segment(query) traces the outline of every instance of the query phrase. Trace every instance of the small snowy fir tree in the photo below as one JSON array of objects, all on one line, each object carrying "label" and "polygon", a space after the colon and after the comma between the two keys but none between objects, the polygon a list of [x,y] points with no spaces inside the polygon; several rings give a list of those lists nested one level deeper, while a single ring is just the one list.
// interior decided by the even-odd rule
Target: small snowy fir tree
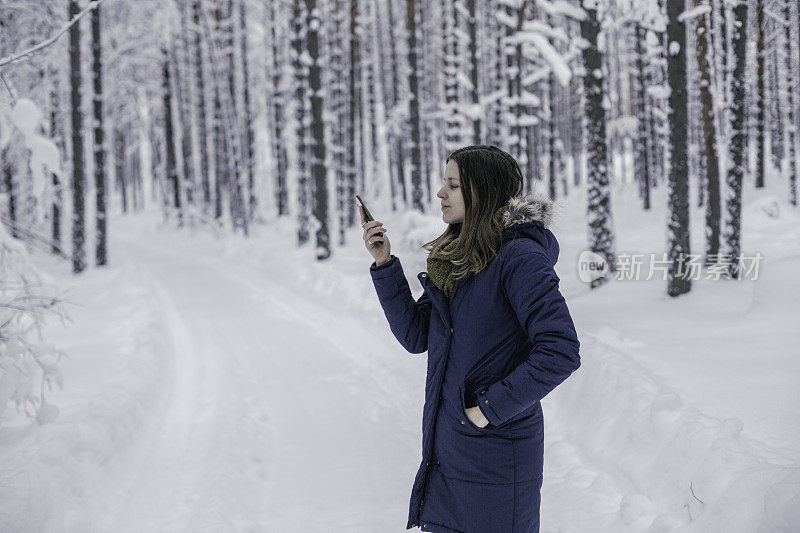
[{"label": "small snowy fir tree", "polygon": [[54,384],[63,387],[63,381],[57,364],[65,353],[44,339],[41,328],[49,314],[54,314],[64,323],[68,319],[63,309],[64,300],[57,295],[52,287],[43,283],[40,275],[29,261],[27,253],[21,242],[11,237],[4,226],[0,224],[0,424],[2,424],[5,411],[12,400],[15,404],[18,412],[24,411],[25,415],[40,424],[44,424],[55,419],[59,412],[57,406],[47,403],[45,396],[45,387],[51,392]]}]

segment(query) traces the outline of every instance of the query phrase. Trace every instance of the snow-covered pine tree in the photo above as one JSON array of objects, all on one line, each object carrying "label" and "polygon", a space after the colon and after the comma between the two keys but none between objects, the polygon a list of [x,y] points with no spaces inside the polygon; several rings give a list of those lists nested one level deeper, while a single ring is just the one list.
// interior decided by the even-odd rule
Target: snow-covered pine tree
[{"label": "snow-covered pine tree", "polygon": [[[716,147],[717,142],[713,93],[712,92],[711,68],[709,60],[711,53],[707,20],[709,16],[708,12],[696,15],[696,58],[699,75],[699,94],[700,118],[702,125],[702,132],[700,157],[702,161],[700,168],[706,173],[700,180],[706,193],[705,232],[705,255],[707,259],[716,258],[720,248],[721,216],[721,206],[719,165]],[[695,9],[706,5],[702,0],[694,0]]]},{"label": "snow-covered pine tree", "polygon": [[248,219],[246,215],[245,198],[244,154],[242,139],[243,107],[240,98],[243,81],[237,38],[240,26],[236,23],[237,13],[233,0],[227,0],[224,4],[224,23],[222,27],[223,38],[221,44],[227,70],[227,85],[222,102],[225,119],[224,123],[231,153],[229,161],[231,175],[232,179],[230,197],[232,199],[230,207],[234,230],[242,230],[244,235],[248,236]]},{"label": "snow-covered pine tree", "polygon": [[239,76],[241,91],[241,119],[239,123],[242,130],[241,137],[243,167],[247,182],[247,195],[245,233],[249,225],[255,218],[257,203],[254,169],[255,150],[254,145],[253,118],[250,102],[250,82],[248,52],[248,41],[246,0],[238,0],[239,12],[238,41],[240,49],[240,57],[237,63],[241,69]]},{"label": "snow-covered pine tree", "polygon": [[230,171],[231,165],[230,161],[231,157],[229,143],[225,129],[225,115],[223,107],[223,101],[226,92],[224,72],[222,68],[223,59],[221,49],[223,37],[221,29],[223,21],[222,6],[222,0],[214,0],[213,9],[213,26],[206,24],[206,30],[213,84],[213,121],[214,170],[215,177],[214,184],[215,196],[214,217],[221,225],[224,207],[224,198],[230,205],[231,199],[229,194],[232,177]]},{"label": "snow-covered pine tree", "polygon": [[668,207],[669,211],[668,229],[668,255],[669,261],[667,295],[675,297],[687,292],[691,289],[691,280],[687,274],[686,262],[690,251],[689,226],[689,200],[687,154],[687,106],[686,102],[687,88],[686,57],[686,23],[681,15],[684,10],[683,2],[668,2],[667,7],[668,74],[670,91],[669,101],[670,111],[669,119],[670,131],[670,162]]},{"label": "snow-covered pine tree", "polygon": [[651,27],[647,34],[648,54],[647,69],[648,121],[648,130],[649,140],[652,184],[655,188],[666,179],[666,156],[669,149],[669,131],[667,117],[669,113],[668,98],[666,25],[664,4],[665,0],[656,0],[656,5],[651,7]]},{"label": "snow-covered pine tree", "polygon": [[612,169],[611,174],[625,184],[630,181],[624,162],[625,112],[625,91],[623,85],[624,79],[622,75],[624,68],[623,56],[626,52],[624,40],[624,29],[622,22],[626,16],[625,12],[626,6],[617,2],[605,2],[604,10],[605,14],[600,21],[604,38],[605,48],[602,55],[605,91],[604,99],[609,103],[606,112],[606,134],[609,163]]},{"label": "snow-covered pine tree", "polygon": [[349,0],[348,36],[349,44],[349,51],[347,103],[347,126],[345,135],[346,149],[345,147],[346,161],[345,159],[348,189],[345,195],[345,208],[348,213],[347,226],[352,227],[356,221],[355,209],[349,207],[352,203],[356,190],[363,191],[364,169],[365,156],[363,138],[363,130],[361,126],[363,115],[361,111],[363,103],[362,67],[361,51],[362,27],[358,16],[360,0]]},{"label": "snow-covered pine tree", "polygon": [[[166,177],[168,185],[171,186],[172,204],[179,226],[183,225],[183,210],[181,188],[177,165],[175,134],[175,126],[173,108],[174,99],[171,78],[173,58],[166,46],[162,48],[163,61],[162,66],[162,86],[164,133],[164,148],[166,159]],[[120,157],[124,159],[124,154]]]},{"label": "snow-covered pine tree", "polygon": [[410,138],[409,146],[411,186],[412,190],[411,207],[421,212],[425,211],[422,202],[423,195],[421,177],[420,126],[419,104],[420,100],[419,86],[417,28],[417,16],[418,12],[416,0],[406,0],[407,11],[406,16],[406,26],[408,34],[409,102],[409,116]]},{"label": "snow-covered pine tree", "polygon": [[[797,175],[798,171],[796,142],[797,138],[797,127],[795,120],[797,97],[794,77],[797,73],[793,63],[793,48],[797,41],[797,36],[793,35],[792,29],[797,18],[796,13],[797,0],[783,0],[785,43],[785,62],[784,67],[786,103],[786,139],[787,147],[786,152],[787,162],[789,202],[793,205],[797,206]],[[791,9],[794,3],[796,9]]]},{"label": "snow-covered pine tree", "polygon": [[330,97],[325,99],[329,109],[329,115],[333,120],[328,122],[327,127],[330,133],[326,144],[330,146],[329,156],[335,193],[334,201],[335,213],[338,218],[338,245],[346,245],[346,232],[352,225],[347,221],[352,218],[354,198],[350,192],[352,188],[345,180],[350,176],[345,171],[345,153],[346,147],[345,134],[348,127],[349,114],[346,99],[347,76],[349,72],[345,63],[347,36],[345,30],[348,26],[345,17],[349,10],[345,10],[345,0],[331,0],[325,4],[329,11],[323,15],[328,24],[325,32],[324,63],[328,68],[322,70],[326,76]]},{"label": "snow-covered pine tree", "polygon": [[420,6],[420,33],[425,37],[420,40],[420,83],[421,149],[423,190],[425,194],[424,202],[430,203],[432,195],[433,186],[432,180],[439,179],[441,171],[441,130],[438,126],[439,121],[435,111],[439,103],[437,87],[441,68],[438,60],[442,35],[437,30],[439,23],[437,11],[440,4],[436,2],[422,2]]},{"label": "snow-covered pine tree", "polygon": [[307,102],[306,88],[308,84],[308,56],[306,44],[308,29],[308,25],[305,0],[294,0],[292,16],[292,64],[294,88],[296,165],[296,170],[298,193],[297,199],[298,219],[298,243],[303,245],[309,238],[309,222],[310,192],[309,151],[306,122]]},{"label": "snow-covered pine tree", "polygon": [[321,24],[319,8],[315,0],[305,0],[307,13],[307,44],[306,49],[308,58],[309,74],[309,93],[311,116],[312,151],[311,165],[313,214],[316,228],[315,237],[316,256],[318,260],[327,258],[331,255],[329,224],[325,134],[325,126],[323,118],[323,98],[321,82],[322,76],[320,61],[320,30]]},{"label": "snow-covered pine tree", "polygon": [[[379,64],[383,108],[387,121],[385,141],[388,145],[389,161],[389,175],[392,186],[393,209],[395,205],[395,183],[399,189],[398,196],[402,196],[402,202],[408,204],[408,189],[406,179],[405,140],[410,134],[404,123],[409,122],[408,110],[399,106],[400,95],[405,88],[400,71],[400,42],[403,38],[402,23],[397,23],[398,18],[395,13],[395,4],[407,8],[404,2],[385,2],[386,10],[387,31],[383,31],[383,16],[381,6],[382,2],[377,0],[375,6],[375,26],[378,31],[376,40],[378,57],[382,58]],[[387,48],[390,55],[387,62],[385,55]],[[384,42],[384,38],[388,34],[388,47]],[[387,63],[390,68],[384,68]]]},{"label": "snow-covered pine tree", "polygon": [[765,0],[755,0],[757,41],[756,56],[757,67],[756,74],[757,78],[755,95],[757,111],[755,123],[756,135],[756,155],[755,188],[763,188],[765,183],[765,159],[767,150],[765,130],[765,121],[767,97],[765,79],[767,74],[765,64],[766,47],[765,42],[766,35],[764,7]]},{"label": "snow-covered pine tree", "polygon": [[287,129],[285,112],[287,105],[287,94],[283,76],[286,61],[285,44],[285,36],[288,32],[284,30],[282,22],[285,15],[282,2],[267,2],[267,18],[265,25],[267,29],[268,45],[266,49],[270,50],[269,58],[267,66],[267,75],[270,82],[267,92],[267,107],[269,115],[270,137],[270,147],[273,164],[271,171],[274,177],[274,193],[276,201],[277,213],[280,216],[289,214],[289,198],[287,180],[287,171],[288,167],[286,143]]},{"label": "snow-covered pine tree", "polygon": [[127,177],[125,167],[125,153],[126,155],[124,133],[122,128],[118,126],[114,126],[112,130],[112,149],[114,172],[117,185],[121,195],[122,209],[122,213],[128,213],[129,209],[129,205],[128,193],[129,189],[127,181]]},{"label": "snow-covered pine tree", "polygon": [[[364,0],[359,3],[360,12],[359,17],[364,22],[363,31],[364,52],[362,60],[362,75],[361,82],[364,88],[363,104],[361,108],[362,116],[362,128],[364,152],[364,157],[362,161],[364,176],[375,176],[379,167],[380,153],[377,144],[377,102],[378,76],[375,56],[377,52],[375,44],[377,29],[374,15],[375,7],[375,0]],[[380,179],[373,183],[365,179],[362,190],[366,196],[368,192],[367,187],[371,186],[376,193],[380,193],[383,188]],[[393,201],[394,195],[390,194],[390,200]]]},{"label": "snow-covered pine tree", "polygon": [[[500,0],[489,0],[484,3],[487,9],[486,30],[489,51],[485,57],[489,57],[491,62],[488,68],[491,74],[487,86],[487,91],[496,94],[500,93],[505,89],[504,82],[505,55],[502,37],[506,30],[501,17],[496,16],[500,8]],[[503,115],[505,107],[501,98],[494,98],[491,104],[490,111],[491,119],[487,134],[487,142],[500,147],[506,146],[503,140],[507,138]]]},{"label": "snow-covered pine tree", "polygon": [[[557,95],[557,83],[555,75],[552,70],[547,78],[547,127],[548,191],[551,199],[556,200],[559,198],[557,190],[557,177],[561,156],[557,149],[559,143],[557,129],[558,106]],[[548,26],[554,27],[554,17],[548,14],[545,19]],[[534,177],[537,169],[528,172],[528,176]],[[539,116],[544,116],[543,109]],[[532,129],[531,125],[528,130]]]},{"label": "snow-covered pine tree", "polygon": [[[65,301],[55,288],[44,284],[38,271],[30,262],[25,247],[8,233],[4,225],[0,223],[0,425],[10,401],[14,401],[17,411],[23,410],[26,416],[40,424],[44,424],[55,419],[59,412],[56,406],[47,402],[44,390],[52,391],[54,384],[63,389],[63,380],[58,364],[64,353],[43,337],[41,329],[50,313],[58,316],[63,325],[69,318],[64,309]],[[41,381],[35,383],[37,376]]]},{"label": "snow-covered pine tree", "polygon": [[732,25],[733,34],[732,47],[732,56],[734,63],[731,80],[731,135],[729,153],[729,165],[727,173],[725,240],[731,259],[728,270],[729,276],[737,280],[740,276],[739,256],[741,252],[741,214],[743,177],[745,173],[743,154],[745,148],[744,111],[745,68],[748,6],[746,2],[740,2],[733,9],[734,19]]},{"label": "snow-covered pine tree", "polygon": [[772,161],[774,167],[781,169],[784,156],[784,111],[785,105],[783,101],[785,93],[783,86],[785,79],[779,75],[779,66],[781,63],[782,51],[785,47],[781,46],[782,37],[783,33],[778,30],[775,39],[775,44],[772,48],[770,66],[771,91],[770,100],[772,103],[769,123],[771,124],[770,134],[770,138]]},{"label": "snow-covered pine tree", "polygon": [[[61,101],[61,73],[54,65],[50,65],[49,70],[50,89],[49,98],[49,134],[57,146],[61,164],[66,153],[66,146],[62,118],[63,111]],[[52,253],[61,253],[61,237],[62,233],[61,222],[63,203],[63,192],[62,180],[57,172],[51,173],[53,192],[51,211],[51,239],[53,243]],[[0,168],[2,168],[2,162],[0,162]]]},{"label": "snow-covered pine tree", "polygon": [[444,123],[446,147],[448,154],[463,145],[460,122],[458,115],[460,106],[459,97],[459,57],[460,51],[457,35],[459,16],[454,4],[458,0],[443,0],[442,7],[442,27],[445,44],[445,51],[443,67],[444,71],[445,103],[444,110],[446,119]]},{"label": "snow-covered pine tree", "polygon": [[639,192],[642,199],[644,210],[650,210],[651,168],[649,160],[650,152],[648,144],[649,139],[647,126],[648,122],[647,109],[647,80],[645,72],[646,57],[646,30],[641,21],[635,21],[635,28],[636,79],[635,88],[634,107],[637,120],[637,134],[635,148],[635,172],[639,187]]},{"label": "snow-covered pine tree", "polygon": [[504,113],[509,126],[509,137],[505,140],[509,153],[523,166],[523,153],[526,157],[527,144],[525,141],[523,128],[521,124],[523,111],[522,105],[522,49],[521,42],[515,39],[515,34],[521,30],[524,20],[524,15],[528,0],[504,0],[505,15],[496,14],[502,17],[505,28],[504,50],[505,58],[505,78],[507,89],[506,107]]},{"label": "snow-covered pine tree", "polygon": [[[610,206],[610,190],[608,172],[608,154],[605,130],[605,110],[602,103],[603,97],[602,55],[598,45],[598,35],[600,31],[600,24],[598,18],[598,6],[595,0],[583,0],[583,8],[587,15],[581,22],[581,35],[588,45],[582,52],[584,64],[585,131],[587,158],[587,219],[589,226],[590,250],[604,257],[611,273],[616,270],[615,262],[613,224]],[[595,288],[607,282],[610,278],[603,276],[591,282],[590,287]]]},{"label": "snow-covered pine tree", "polygon": [[192,52],[194,84],[196,88],[192,104],[194,110],[193,121],[196,131],[199,164],[200,184],[202,192],[202,209],[205,216],[210,213],[211,203],[210,174],[214,169],[213,150],[213,142],[208,125],[206,110],[207,101],[206,88],[208,52],[202,28],[201,17],[206,17],[202,4],[202,0],[192,0],[191,5],[192,26],[191,31]]},{"label": "snow-covered pine tree", "polygon": [[175,66],[174,70],[175,94],[178,102],[177,113],[177,127],[180,137],[180,149],[181,155],[179,168],[185,191],[187,208],[191,209],[192,219],[197,205],[198,179],[200,159],[196,157],[199,145],[196,118],[196,107],[194,62],[191,51],[192,43],[189,27],[188,0],[178,0],[179,20],[180,27],[175,43]]},{"label": "snow-covered pine tree", "polygon": [[465,0],[468,14],[467,24],[469,37],[467,46],[469,59],[469,76],[470,86],[468,87],[469,97],[469,101],[472,105],[471,113],[469,117],[472,123],[472,134],[471,144],[481,144],[482,134],[481,136],[483,111],[479,103],[479,74],[478,76],[479,67],[477,33],[477,23],[476,0]]}]

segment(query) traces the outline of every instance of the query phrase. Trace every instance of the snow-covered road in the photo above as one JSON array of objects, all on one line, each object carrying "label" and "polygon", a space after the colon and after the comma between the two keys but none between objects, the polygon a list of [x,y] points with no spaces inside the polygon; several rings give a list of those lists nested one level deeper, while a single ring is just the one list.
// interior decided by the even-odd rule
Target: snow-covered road
[{"label": "snow-covered road", "polygon": [[[393,338],[374,293],[363,251],[344,250],[335,264],[304,263],[303,252],[287,251],[286,243],[224,240],[161,228],[152,217],[115,219],[113,266],[72,280],[80,307],[71,311],[76,322],[67,329],[49,330],[49,337],[73,356],[65,364],[65,390],[50,396],[63,410],[54,424],[32,428],[23,420],[11,421],[0,435],[0,530],[86,532],[103,531],[385,532],[405,532],[409,493],[420,456],[420,430],[426,362],[426,354],[410,355]],[[601,533],[735,531],[788,531],[799,522],[800,466],[790,450],[777,451],[743,435],[741,419],[709,416],[700,405],[690,404],[674,383],[654,374],[642,346],[588,313],[587,294],[571,294],[570,307],[581,317],[582,368],[543,400],[545,419],[545,477],[542,492],[542,533]],[[413,277],[418,269],[408,253],[406,276]]]},{"label": "snow-covered road", "polygon": [[410,478],[397,470],[397,464],[415,465],[418,447],[412,430],[417,418],[408,401],[392,401],[400,390],[380,383],[363,362],[370,350],[376,350],[375,334],[331,310],[326,310],[280,284],[280,279],[213,255],[187,256],[156,241],[131,240],[120,247],[122,261],[139,266],[158,296],[173,344],[170,393],[142,445],[110,476],[119,482],[108,498],[107,513],[100,529],[119,531],[317,531],[398,530],[405,518]]}]

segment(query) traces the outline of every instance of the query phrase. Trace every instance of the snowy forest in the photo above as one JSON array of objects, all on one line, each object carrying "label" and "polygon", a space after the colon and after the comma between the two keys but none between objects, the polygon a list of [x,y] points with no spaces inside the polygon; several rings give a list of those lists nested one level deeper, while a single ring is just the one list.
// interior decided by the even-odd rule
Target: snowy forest
[{"label": "snowy forest", "polygon": [[424,355],[409,359],[391,334],[372,285],[355,195],[365,199],[374,217],[392,228],[392,254],[402,256],[415,298],[422,293],[413,275],[427,267],[420,246],[444,231],[437,195],[448,154],[465,145],[494,145],[514,156],[523,171],[525,193],[540,192],[558,205],[559,278],[581,339],[582,367],[543,401],[547,432],[542,508],[542,532],[799,531],[800,527],[800,338],[800,219],[796,186],[800,171],[800,3],[788,0],[4,0],[0,4],[0,531],[404,531],[408,494],[418,459],[425,370]]}]

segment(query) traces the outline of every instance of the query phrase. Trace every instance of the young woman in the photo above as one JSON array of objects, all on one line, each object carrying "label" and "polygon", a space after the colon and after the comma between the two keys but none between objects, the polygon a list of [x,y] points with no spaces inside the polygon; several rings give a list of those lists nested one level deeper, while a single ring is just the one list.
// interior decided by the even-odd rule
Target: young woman
[{"label": "young woman", "polygon": [[554,270],[560,248],[550,228],[554,213],[553,202],[536,194],[522,197],[523,175],[514,157],[495,147],[480,145],[457,149],[447,159],[443,186],[436,195],[441,199],[443,220],[449,224],[444,233],[422,247],[428,251],[427,271],[417,274],[425,292],[414,302],[399,258],[390,254],[390,243],[381,221],[366,222],[361,210],[364,242],[374,260],[369,271],[391,330],[402,346],[412,353],[428,352],[422,431],[422,461],[413,484],[407,528],[418,526],[425,531],[493,533],[538,532],[544,445],[544,423],[540,400],[580,366],[578,337]]}]

